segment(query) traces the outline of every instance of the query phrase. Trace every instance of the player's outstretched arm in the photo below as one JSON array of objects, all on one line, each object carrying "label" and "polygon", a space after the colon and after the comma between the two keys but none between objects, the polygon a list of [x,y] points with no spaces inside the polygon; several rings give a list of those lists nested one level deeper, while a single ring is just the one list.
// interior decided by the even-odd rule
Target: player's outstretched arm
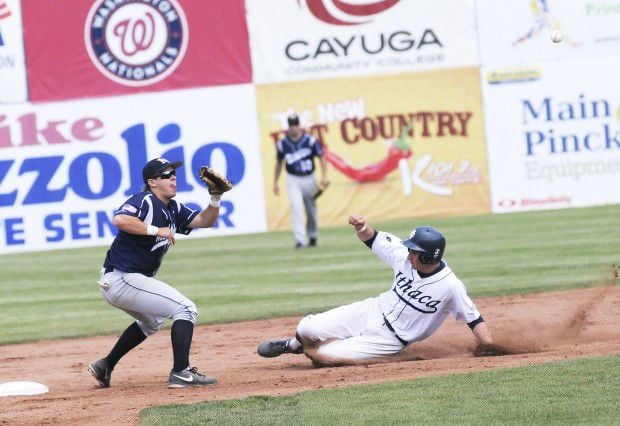
[{"label": "player's outstretched arm", "polygon": [[198,228],[208,228],[213,226],[219,216],[219,195],[217,196],[212,196],[210,204],[195,217],[188,227],[193,229]]},{"label": "player's outstretched arm", "polygon": [[472,332],[476,338],[477,343],[485,345],[491,345],[493,342],[491,334],[485,322],[479,322],[472,330]]},{"label": "player's outstretched arm", "polygon": [[348,220],[349,224],[354,227],[358,237],[362,242],[366,241],[373,237],[375,230],[367,223],[365,218],[361,215],[351,215]]},{"label": "player's outstretched arm", "polygon": [[477,357],[496,356],[510,355],[515,353],[511,348],[493,342],[490,331],[484,322],[481,322],[474,327],[472,331],[476,338],[477,344],[472,354]]}]

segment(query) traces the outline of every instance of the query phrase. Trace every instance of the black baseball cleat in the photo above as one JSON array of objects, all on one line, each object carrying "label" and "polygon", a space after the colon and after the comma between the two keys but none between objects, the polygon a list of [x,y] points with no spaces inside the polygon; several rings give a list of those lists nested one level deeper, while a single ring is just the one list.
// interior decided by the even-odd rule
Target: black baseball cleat
[{"label": "black baseball cleat", "polygon": [[199,373],[196,367],[189,368],[189,367],[179,372],[171,371],[167,387],[171,389],[216,384],[217,380],[213,377],[206,376]]},{"label": "black baseball cleat", "polygon": [[295,247],[295,249],[301,249],[305,246],[302,243],[298,242],[296,242]]},{"label": "black baseball cleat", "polygon": [[100,384],[101,388],[106,388],[110,387],[111,373],[113,369],[110,368],[107,358],[103,358],[89,365],[88,368],[89,371],[95,378]]},{"label": "black baseball cleat", "polygon": [[317,239],[315,238],[310,238],[309,241],[309,247],[316,247],[317,245]]},{"label": "black baseball cleat", "polygon": [[289,343],[292,337],[288,338],[282,339],[267,340],[259,344],[257,348],[257,352],[260,356],[270,358],[279,356],[286,353],[295,354],[303,354],[303,347],[301,346],[297,349],[294,350],[289,347]]}]

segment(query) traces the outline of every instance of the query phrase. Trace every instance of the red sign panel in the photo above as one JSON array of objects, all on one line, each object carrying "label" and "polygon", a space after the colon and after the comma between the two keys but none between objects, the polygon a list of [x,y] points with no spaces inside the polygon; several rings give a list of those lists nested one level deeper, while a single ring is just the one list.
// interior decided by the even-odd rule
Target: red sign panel
[{"label": "red sign panel", "polygon": [[22,7],[30,100],[35,101],[117,95],[204,86],[247,83],[251,82],[252,76],[244,2],[240,0],[90,0],[58,0],[42,2],[37,0],[23,0]]}]

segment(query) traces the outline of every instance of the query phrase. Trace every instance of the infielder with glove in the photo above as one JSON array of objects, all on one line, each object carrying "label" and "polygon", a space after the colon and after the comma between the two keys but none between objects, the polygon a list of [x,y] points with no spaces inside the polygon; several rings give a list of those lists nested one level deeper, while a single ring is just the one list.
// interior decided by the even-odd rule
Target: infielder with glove
[{"label": "infielder with glove", "polygon": [[378,296],[336,308],[320,314],[306,316],[298,323],[296,336],[285,339],[266,340],[257,347],[258,354],[264,357],[274,357],[287,353],[298,354],[305,353],[316,366],[351,364],[396,354],[410,344],[427,338],[437,330],[449,314],[468,325],[480,345],[492,345],[491,335],[481,315],[467,294],[465,287],[443,259],[446,241],[444,237],[435,227],[421,226],[414,229],[408,239],[402,240],[394,235],[373,229],[361,215],[349,216],[349,224],[353,226],[360,240],[394,270],[392,288]]},{"label": "infielder with glove", "polygon": [[108,252],[100,275],[99,284],[101,295],[111,305],[124,311],[136,319],[123,333],[107,356],[89,365],[88,369],[102,387],[109,387],[112,372],[119,360],[127,353],[161,328],[166,317],[173,320],[171,335],[174,363],[168,381],[168,389],[217,383],[216,379],[200,374],[195,367],[190,367],[189,356],[197,310],[193,302],[168,284],[154,278],[169,247],[175,244],[175,233],[188,235],[193,228],[207,228],[212,226],[218,218],[221,195],[232,188],[232,184],[224,177],[207,167],[201,167],[200,176],[207,186],[211,197],[209,205],[202,211],[193,210],[173,199],[176,195],[176,169],[182,166],[181,162],[172,163],[164,158],[150,160],[143,169],[144,190],[130,197],[116,212],[112,222],[120,229]]},{"label": "infielder with glove", "polygon": [[[288,129],[285,136],[276,143],[277,154],[274,175],[274,183],[273,192],[277,197],[280,193],[278,182],[282,167],[282,163],[285,162],[286,175],[286,186],[292,213],[292,224],[295,241],[295,248],[303,248],[307,238],[309,247],[317,246],[318,228],[318,217],[316,199],[325,189],[329,184],[327,177],[327,163],[324,157],[324,152],[318,139],[302,130],[298,115],[288,117]],[[321,168],[321,181],[317,184],[315,173],[314,157],[318,157]]]}]

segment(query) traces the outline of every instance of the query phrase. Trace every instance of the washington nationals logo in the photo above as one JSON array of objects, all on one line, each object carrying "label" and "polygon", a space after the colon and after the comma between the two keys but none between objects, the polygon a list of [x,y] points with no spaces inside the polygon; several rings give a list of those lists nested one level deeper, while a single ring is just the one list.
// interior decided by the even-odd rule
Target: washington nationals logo
[{"label": "washington nationals logo", "polygon": [[305,5],[310,12],[318,19],[326,23],[336,25],[357,25],[370,22],[372,17],[390,8],[401,0],[377,0],[360,2],[353,0],[297,0],[301,6]]},{"label": "washington nationals logo", "polygon": [[175,0],[150,1],[142,0],[97,0],[92,7],[87,18],[84,32],[85,42],[90,59],[100,72],[109,79],[126,86],[147,86],[163,80],[173,72],[183,59],[188,41],[187,23],[183,11]]}]

